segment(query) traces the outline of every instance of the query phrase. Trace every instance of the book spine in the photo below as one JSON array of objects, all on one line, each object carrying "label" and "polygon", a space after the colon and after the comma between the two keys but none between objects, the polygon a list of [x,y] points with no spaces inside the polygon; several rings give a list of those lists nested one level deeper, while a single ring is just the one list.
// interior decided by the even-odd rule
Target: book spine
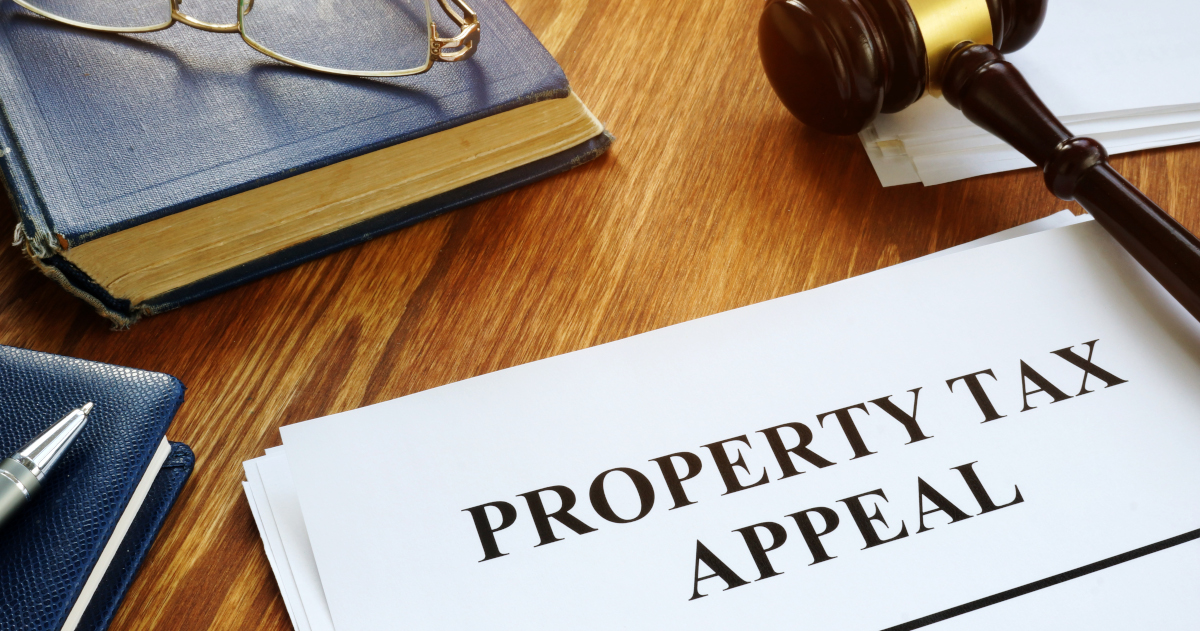
[{"label": "book spine", "polygon": [[112,322],[116,328],[125,329],[137,321],[146,312],[133,307],[129,300],[118,300],[69,261],[56,253],[44,258],[38,257],[27,249],[27,253],[34,264],[41,272],[56,282],[72,295],[77,297],[89,304],[101,315]]},{"label": "book spine", "polygon": [[[130,313],[128,305],[119,304],[89,278],[59,255],[59,244],[47,220],[48,212],[28,167],[24,153],[16,139],[8,110],[0,100],[0,176],[18,222],[12,240],[13,247],[20,247],[37,268],[47,276],[59,283],[66,291],[93,306],[98,312],[119,327],[127,327],[138,318]],[[0,81],[20,81],[19,75],[6,66],[13,56],[0,54]],[[8,46],[8,42],[0,39],[0,46]]]},{"label": "book spine", "polygon": [[[25,166],[19,146],[13,139],[7,117],[0,121],[0,170],[10,202],[17,216],[18,223],[13,242],[13,246],[22,246],[31,257],[44,258],[52,255],[56,248],[49,228],[45,220],[41,201],[36,192],[35,186]],[[4,113],[0,104],[0,114]]]},{"label": "book spine", "polygon": [[[47,213],[34,181],[27,167],[23,152],[12,131],[13,127],[10,114],[3,101],[0,101],[0,173],[13,208],[18,218],[17,232],[14,236],[14,245],[22,245],[31,257],[45,258],[57,251],[57,245],[46,217]],[[13,56],[9,50],[7,54],[0,54],[0,81],[8,83],[19,83],[23,77],[10,65]],[[0,46],[9,47],[9,41],[0,39]]]},{"label": "book spine", "polygon": [[127,306],[113,299],[97,284],[59,255],[57,240],[45,219],[44,206],[26,166],[19,146],[13,139],[8,120],[0,102],[0,175],[17,219],[12,245],[21,248],[36,268],[59,284],[69,293],[87,302],[100,314],[121,328],[126,328],[138,319]]}]

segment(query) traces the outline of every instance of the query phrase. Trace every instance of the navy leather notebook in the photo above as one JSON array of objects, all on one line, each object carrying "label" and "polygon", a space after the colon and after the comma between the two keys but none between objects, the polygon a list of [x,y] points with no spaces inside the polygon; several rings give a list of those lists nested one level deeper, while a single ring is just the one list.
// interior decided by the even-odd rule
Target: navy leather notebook
[{"label": "navy leather notebook", "polygon": [[568,97],[571,91],[561,68],[503,0],[472,0],[484,30],[477,54],[466,62],[438,63],[426,74],[392,79],[365,79],[322,75],[281,64],[249,48],[237,34],[206,33],[181,25],[156,33],[121,35],[79,30],[38,17],[8,0],[0,2],[0,172],[18,213],[29,253],[42,270],[118,323],[128,324],[141,315],[160,312],[378,235],[576,166],[605,151],[612,138],[605,132],[543,158],[315,238],[149,298],[133,300],[114,295],[66,257],[63,252],[123,230],[336,163],[537,102]]},{"label": "navy leather notebook", "polygon": [[183,385],[172,376],[8,347],[0,346],[0,453],[11,454],[60,417],[87,400],[96,403],[86,427],[45,482],[41,492],[0,530],[0,631],[57,631],[68,621],[79,631],[98,631],[106,628],[194,466],[194,455],[186,445],[174,443],[164,447],[163,437],[183,397]]}]

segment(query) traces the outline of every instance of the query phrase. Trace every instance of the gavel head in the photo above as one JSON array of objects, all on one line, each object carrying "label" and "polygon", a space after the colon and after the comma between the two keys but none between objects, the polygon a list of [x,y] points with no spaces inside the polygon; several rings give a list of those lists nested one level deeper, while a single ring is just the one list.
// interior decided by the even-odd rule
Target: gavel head
[{"label": "gavel head", "polygon": [[893,114],[909,106],[927,92],[938,95],[949,55],[961,43],[990,44],[1007,53],[1027,45],[1040,28],[1045,16],[1047,0],[768,0],[759,24],[759,52],[770,83],[787,108],[806,125],[834,134],[854,134],[865,128],[881,112]]}]

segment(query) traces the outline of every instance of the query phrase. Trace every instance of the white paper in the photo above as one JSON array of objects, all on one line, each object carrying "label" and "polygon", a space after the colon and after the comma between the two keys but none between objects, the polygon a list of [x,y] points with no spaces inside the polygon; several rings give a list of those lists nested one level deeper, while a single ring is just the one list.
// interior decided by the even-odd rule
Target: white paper
[{"label": "white paper", "polygon": [[[1190,44],[1193,25],[1200,21],[1200,4],[1181,0],[1142,0],[1133,11],[1128,3],[1115,0],[1057,0],[1050,4],[1042,30],[1026,48],[1007,55],[1050,109],[1076,134],[1098,138],[1112,154],[1197,141],[1200,118],[1200,82],[1177,80],[1200,61],[1200,51]],[[880,116],[861,138],[884,186],[921,181],[928,185],[1030,166],[1029,160],[972,124],[942,99],[927,97],[900,113]],[[1079,32],[1093,44],[1083,56],[1078,52]]]},{"label": "white paper", "polygon": [[1104,629],[1172,631],[1191,631],[1197,628],[1195,596],[1200,590],[1200,541],[1193,541],[1161,553],[1153,554],[977,611],[941,622],[930,628],[939,631],[1012,631],[1016,629]]},{"label": "white paper", "polygon": [[913,260],[901,263],[898,265],[909,265],[922,261],[959,253],[972,249],[1048,230],[1094,219],[1088,214],[1076,216],[1070,210],[1062,210],[1049,216],[1007,229],[982,238],[938,251]]},{"label": "white paper", "polygon": [[[279,581],[294,626],[298,629],[309,629],[311,619],[318,630],[333,628],[293,483],[290,473],[282,459],[283,447],[267,449],[267,456],[254,459],[246,465],[249,478],[256,479],[253,486],[248,481],[243,484],[272,568]],[[1064,209],[1055,214],[966,243],[931,254],[923,258],[937,257],[1090,219],[1088,215],[1076,216]],[[265,506],[267,510],[259,511],[257,504]],[[275,556],[282,557],[282,563],[275,561]],[[289,564],[288,557],[296,561]]]},{"label": "white paper", "polygon": [[[926,185],[933,185],[961,179],[1033,166],[1032,162],[1007,145],[998,144],[969,151],[915,156],[909,156],[910,161]],[[1200,141],[1200,123],[1185,124],[1126,131],[1091,133],[1077,131],[1078,135],[1090,137],[1102,143],[1111,155],[1128,152]]]},{"label": "white paper", "polygon": [[[272,569],[278,580],[293,624],[297,629],[308,630],[311,619],[318,631],[333,627],[299,506],[294,483],[283,459],[283,447],[267,449],[267,455],[246,463],[247,477],[255,482],[243,484]],[[941,256],[1091,219],[1088,215],[1075,216],[1070,211],[1064,210],[1052,215],[922,257],[929,258]],[[266,508],[260,512],[259,504]]]},{"label": "white paper", "polygon": [[[1200,327],[1091,221],[915,265],[904,266],[334,416],[282,428],[288,459],[333,619],[338,629],[447,628],[765,628],[879,629],[900,624],[1200,528],[1200,501],[1192,499],[1199,479]],[[587,492],[596,474],[617,467],[636,468],[653,483],[657,500],[646,518],[627,524],[608,523],[594,511]],[[1081,370],[1050,352],[1069,347],[1084,354],[1095,339],[1095,362],[1129,381],[1107,388],[1092,375],[1091,393],[1050,404],[1046,393],[1031,395],[1035,409],[1021,413],[1019,364],[1025,361],[1072,396],[1079,389]],[[554,523],[559,541],[540,547],[522,493],[564,484],[577,495],[571,514],[598,530],[580,536]],[[802,422],[816,434],[810,448],[837,464],[819,469],[799,461],[804,474],[784,480],[760,430],[789,422]],[[881,537],[895,536],[902,519],[910,536],[867,549],[842,499],[877,489],[887,492]],[[695,504],[670,511],[670,496],[651,458],[687,451],[702,457],[705,469],[685,486]],[[770,483],[728,494],[705,444],[746,435],[744,483],[766,472]],[[505,556],[481,562],[481,539],[466,509],[495,501],[511,502],[519,514],[515,524],[496,535]],[[836,558],[816,565],[789,514],[818,506],[834,508],[843,523],[823,540]],[[782,574],[761,580],[738,529],[770,520],[787,528],[788,542],[768,555]],[[918,476],[973,516],[952,525],[939,513],[927,522],[934,529],[916,534]],[[751,583],[724,592],[719,577],[701,582],[703,598],[691,601],[698,540]],[[847,434],[832,420],[820,427],[815,415],[862,402],[871,409],[858,426],[874,454],[854,459]],[[981,409],[960,383],[952,393],[945,380],[988,368],[999,380],[984,383],[1004,418],[980,424]],[[915,387],[922,387],[917,421],[931,438],[910,444],[902,426],[868,402],[888,395],[907,411]],[[971,465],[999,504],[1011,499],[1018,486],[1025,501],[983,515],[953,466]],[[613,489],[616,512],[630,517],[637,502]],[[970,615],[990,620],[989,607]]]},{"label": "white paper", "polygon": [[[1179,80],[1179,75],[1200,63],[1200,51],[1190,44],[1195,24],[1200,23],[1200,4],[1183,0],[1139,0],[1135,11],[1128,2],[1117,0],[1057,0],[1049,4],[1042,30],[1025,48],[1007,55],[1050,109],[1063,118],[1107,112],[1123,112],[1200,103],[1200,83]],[[893,138],[913,130],[925,132],[972,125],[942,99],[929,99],[918,107],[880,118],[876,126],[881,138]],[[1083,54],[1079,47],[1081,32],[1091,44]]]},{"label": "white paper", "polygon": [[247,478],[243,485],[249,503],[273,573],[276,577],[285,606],[296,630],[303,631],[310,630],[294,579],[283,548],[277,525],[266,497],[258,467],[258,459],[243,463]]},{"label": "white paper", "polygon": [[266,456],[256,460],[263,485],[279,535],[279,541],[287,557],[288,565],[305,618],[305,624],[314,631],[333,631],[333,626],[315,562],[293,483],[282,448],[278,447],[266,450]]}]

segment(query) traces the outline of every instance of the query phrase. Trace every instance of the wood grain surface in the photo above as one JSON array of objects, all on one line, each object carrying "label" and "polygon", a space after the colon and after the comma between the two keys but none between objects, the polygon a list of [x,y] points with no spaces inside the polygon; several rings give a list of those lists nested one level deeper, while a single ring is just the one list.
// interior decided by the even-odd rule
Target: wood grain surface
[{"label": "wood grain surface", "polygon": [[[805,129],[774,100],[755,54],[758,2],[698,0],[665,12],[661,3],[606,0],[514,0],[514,8],[561,62],[576,91],[618,138],[608,155],[576,170],[307,264],[119,331],[33,269],[14,247],[0,253],[0,343],[174,374],[188,386],[187,398],[168,436],[194,447],[197,468],[115,619],[111,630],[287,629],[291,627],[241,488],[242,462],[279,443],[279,427],[830,283],[993,233],[1068,207],[1045,192],[1038,172],[1028,170],[933,187],[881,188],[857,139],[827,137]],[[1200,148],[1186,147],[1117,157],[1114,165],[1192,231],[1200,229]],[[12,233],[11,213],[1,212],[0,233]]]}]

